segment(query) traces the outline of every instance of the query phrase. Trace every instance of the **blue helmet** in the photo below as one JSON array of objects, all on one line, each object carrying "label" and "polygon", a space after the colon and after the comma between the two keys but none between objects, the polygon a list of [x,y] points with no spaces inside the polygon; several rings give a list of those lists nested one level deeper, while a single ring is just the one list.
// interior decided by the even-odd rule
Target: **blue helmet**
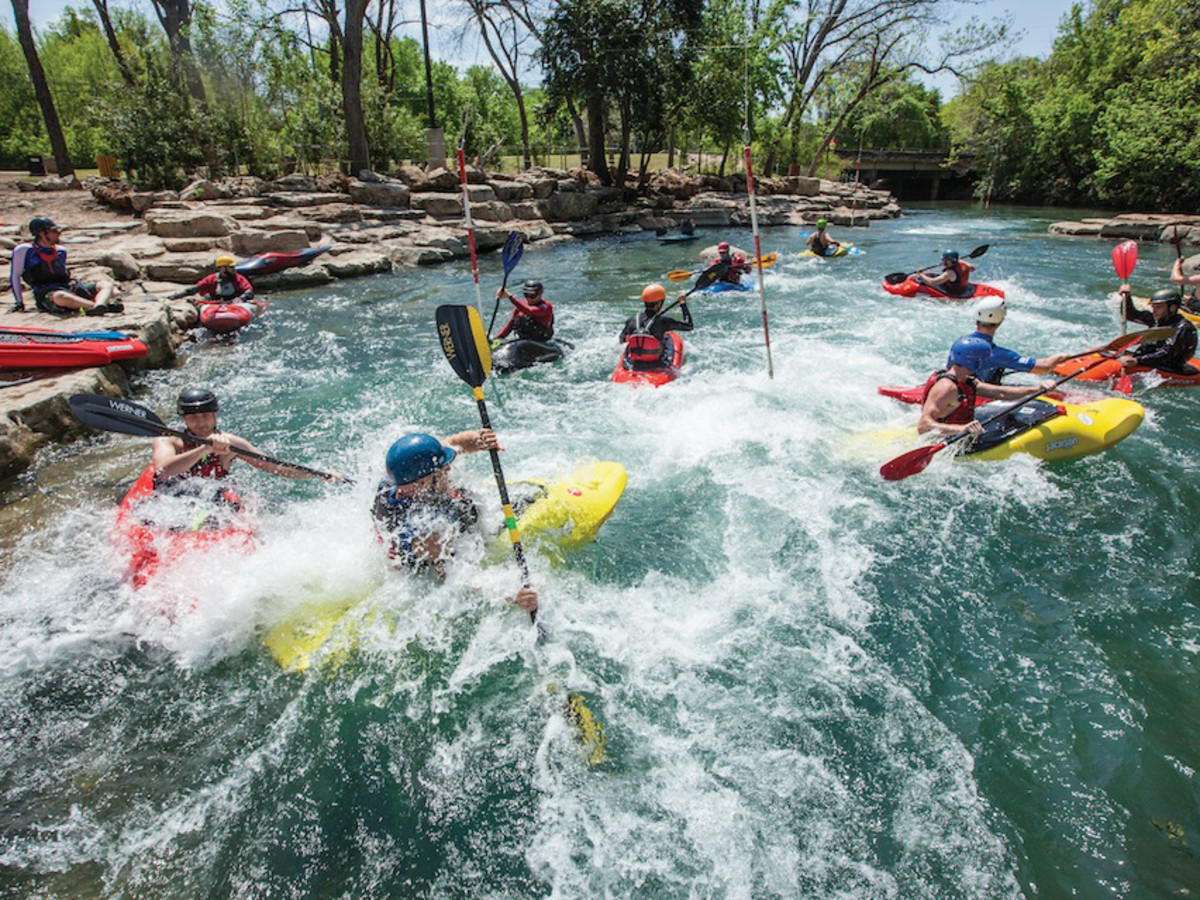
[{"label": "blue helmet", "polygon": [[976,372],[990,359],[992,352],[992,345],[982,338],[972,336],[968,336],[955,341],[950,350],[949,360],[953,364],[960,365],[972,373]]},{"label": "blue helmet", "polygon": [[943,263],[948,263],[953,265],[959,263],[959,254],[955,251],[948,250],[943,252],[942,257]]},{"label": "blue helmet", "polygon": [[418,433],[407,435],[395,441],[388,450],[386,457],[386,468],[389,475],[397,485],[410,484],[428,475],[449,464],[455,456],[455,451],[431,435]]}]

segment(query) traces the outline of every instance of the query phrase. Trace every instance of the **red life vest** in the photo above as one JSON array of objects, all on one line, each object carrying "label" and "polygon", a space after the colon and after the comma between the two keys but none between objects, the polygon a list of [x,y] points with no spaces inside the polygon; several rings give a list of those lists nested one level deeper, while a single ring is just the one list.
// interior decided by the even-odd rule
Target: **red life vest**
[{"label": "red life vest", "polygon": [[631,362],[645,364],[656,364],[662,361],[663,345],[660,339],[651,334],[635,332],[627,338],[625,352],[626,356]]},{"label": "red life vest", "polygon": [[976,400],[976,382],[974,378],[969,378],[964,382],[959,382],[949,370],[940,370],[931,374],[924,386],[921,402],[923,406],[937,380],[948,379],[955,383],[958,390],[959,404],[948,414],[936,421],[947,424],[966,424],[974,419]]}]

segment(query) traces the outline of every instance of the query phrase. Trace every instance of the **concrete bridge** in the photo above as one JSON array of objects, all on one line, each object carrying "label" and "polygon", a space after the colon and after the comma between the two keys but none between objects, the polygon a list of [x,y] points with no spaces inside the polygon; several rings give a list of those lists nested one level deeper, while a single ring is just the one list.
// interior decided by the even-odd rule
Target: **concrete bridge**
[{"label": "concrete bridge", "polygon": [[890,190],[901,200],[971,199],[976,176],[974,156],[960,156],[952,166],[947,165],[947,150],[866,149],[860,150],[839,148],[834,151],[842,165],[843,174],[851,177],[857,172],[859,181],[872,187]]}]

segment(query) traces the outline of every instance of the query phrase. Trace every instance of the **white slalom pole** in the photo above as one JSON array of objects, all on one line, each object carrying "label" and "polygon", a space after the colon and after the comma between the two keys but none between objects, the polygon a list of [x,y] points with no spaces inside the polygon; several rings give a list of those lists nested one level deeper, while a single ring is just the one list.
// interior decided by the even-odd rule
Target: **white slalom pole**
[{"label": "white slalom pole", "polygon": [[476,299],[477,312],[482,317],[482,305],[479,281],[479,274],[473,221],[471,217],[468,184],[465,169],[465,161],[463,148],[461,143],[457,150],[457,156],[460,172],[463,210],[465,215]]},{"label": "white slalom pole", "polygon": [[747,126],[744,130],[744,157],[755,253],[758,271],[758,284],[760,296],[761,314],[769,377],[773,379],[773,366],[769,334],[768,318],[759,228],[757,219],[755,186],[752,170],[750,136],[749,129]]}]

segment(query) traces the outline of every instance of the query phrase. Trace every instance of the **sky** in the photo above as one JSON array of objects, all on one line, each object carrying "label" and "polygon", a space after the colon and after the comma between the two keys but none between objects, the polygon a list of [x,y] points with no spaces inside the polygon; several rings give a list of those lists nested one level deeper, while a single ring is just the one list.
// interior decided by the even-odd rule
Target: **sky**
[{"label": "sky", "polygon": [[[1010,55],[1045,57],[1050,53],[1060,20],[1072,5],[1072,0],[979,0],[977,18],[986,22],[1011,12],[1014,25],[1019,34]],[[448,26],[437,27],[439,5],[444,10],[446,5],[430,2],[428,6],[431,23],[431,46],[434,55],[461,66],[491,62],[480,46],[460,47]],[[30,12],[35,28],[54,21],[70,3],[80,8],[90,6],[89,0],[30,0]],[[951,75],[926,78],[928,85],[940,88],[945,97],[953,96],[958,80]],[[0,5],[0,19],[8,29],[12,29],[12,13],[7,2]],[[154,17],[149,2],[143,0],[139,4],[149,16]],[[414,25],[406,32],[419,39],[419,26]],[[114,5],[125,5],[126,0],[115,0]]]}]

